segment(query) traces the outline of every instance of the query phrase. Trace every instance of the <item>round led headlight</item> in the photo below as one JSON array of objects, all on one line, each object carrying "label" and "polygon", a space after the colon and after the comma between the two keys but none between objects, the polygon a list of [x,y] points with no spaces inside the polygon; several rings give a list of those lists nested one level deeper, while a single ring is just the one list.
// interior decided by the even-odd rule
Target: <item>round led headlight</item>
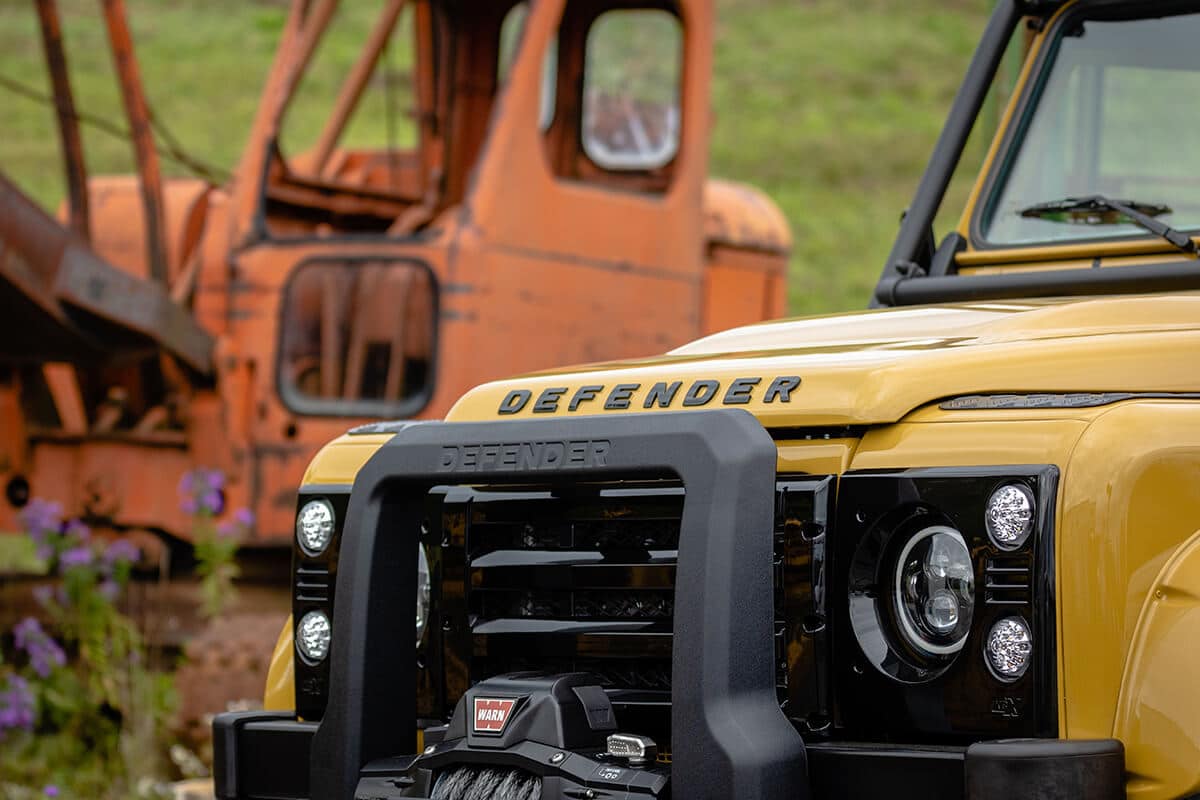
[{"label": "round led headlight", "polygon": [[1026,485],[1019,483],[1008,483],[995,490],[990,497],[986,505],[985,516],[985,525],[991,541],[999,548],[1005,550],[1016,550],[1024,544],[1032,531],[1035,514],[1035,501],[1033,493]]},{"label": "round led headlight", "polygon": [[1017,681],[1025,672],[1030,662],[1033,649],[1031,631],[1023,618],[1014,616],[1001,619],[994,624],[988,634],[985,646],[985,655],[987,663],[994,676],[1005,682]]},{"label": "round led headlight", "polygon": [[920,530],[905,543],[896,561],[894,577],[894,603],[901,633],[907,644],[924,656],[945,657],[961,650],[970,631],[974,605],[974,571],[970,552],[961,534],[949,526],[935,525]]},{"label": "round led headlight", "polygon": [[314,664],[321,662],[328,655],[331,639],[331,624],[326,614],[318,609],[307,613],[302,617],[296,631],[296,647],[301,656],[308,662]]},{"label": "round led headlight", "polygon": [[296,533],[298,544],[304,553],[313,557],[319,556],[326,548],[332,539],[335,525],[335,514],[332,506],[326,499],[318,498],[305,503],[302,507],[296,519]]},{"label": "round led headlight", "polygon": [[419,554],[418,561],[416,607],[416,642],[419,647],[427,623],[430,606],[431,588],[430,570],[427,556],[424,546],[418,545]]}]

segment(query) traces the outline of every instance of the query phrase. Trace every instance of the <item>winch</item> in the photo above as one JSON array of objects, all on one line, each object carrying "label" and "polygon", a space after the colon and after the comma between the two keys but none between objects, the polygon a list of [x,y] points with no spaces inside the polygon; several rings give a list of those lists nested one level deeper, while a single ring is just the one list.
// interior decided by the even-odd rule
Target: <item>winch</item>
[{"label": "winch", "polygon": [[448,725],[425,730],[425,751],[414,757],[385,759],[369,763],[362,769],[355,793],[356,800],[396,800],[400,798],[428,798],[432,800],[613,800],[667,797],[670,768],[656,763],[656,744],[647,737],[617,732],[617,722],[608,696],[595,677],[584,673],[549,675],[541,673],[515,673],[482,681],[461,698]]}]

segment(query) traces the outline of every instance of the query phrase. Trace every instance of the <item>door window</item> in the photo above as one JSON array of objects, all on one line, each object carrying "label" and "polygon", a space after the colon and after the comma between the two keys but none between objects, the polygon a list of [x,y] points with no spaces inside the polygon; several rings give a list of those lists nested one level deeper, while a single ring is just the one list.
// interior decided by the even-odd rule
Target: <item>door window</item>
[{"label": "door window", "polygon": [[594,21],[587,35],[581,140],[584,152],[591,161],[603,169],[613,171],[647,171],[663,167],[672,161],[679,149],[682,46],[682,29],[679,19],[667,11],[656,9],[628,9],[604,12]]},{"label": "door window", "polygon": [[339,259],[310,261],[298,267],[285,290],[279,368],[279,384],[284,403],[299,414],[343,416],[411,416],[424,406],[432,392],[436,313],[434,280],[426,266],[414,261]]}]

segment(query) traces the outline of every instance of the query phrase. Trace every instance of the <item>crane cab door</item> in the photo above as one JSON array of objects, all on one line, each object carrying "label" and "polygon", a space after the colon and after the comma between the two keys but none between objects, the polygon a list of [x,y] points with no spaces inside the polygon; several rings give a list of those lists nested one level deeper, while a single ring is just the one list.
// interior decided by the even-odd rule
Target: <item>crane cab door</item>
[{"label": "crane cab door", "polygon": [[468,309],[481,328],[505,333],[473,341],[489,378],[559,364],[654,354],[692,338],[699,333],[702,284],[702,188],[706,171],[710,14],[701,4],[602,0],[537,0],[511,8],[505,31],[519,27],[519,35],[503,36],[504,81],[465,206],[470,226],[461,233],[462,257],[486,266],[471,277],[475,296],[487,299]]}]

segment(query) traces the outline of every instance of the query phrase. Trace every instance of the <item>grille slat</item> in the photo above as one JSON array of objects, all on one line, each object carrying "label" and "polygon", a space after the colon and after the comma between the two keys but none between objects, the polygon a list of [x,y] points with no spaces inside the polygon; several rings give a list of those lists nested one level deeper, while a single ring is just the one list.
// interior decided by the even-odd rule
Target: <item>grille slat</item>
[{"label": "grille slat", "polygon": [[1023,553],[1014,555],[994,556],[988,558],[985,564],[984,577],[984,599],[986,605],[1014,606],[1029,605],[1032,601],[1033,575],[1029,557]]},{"label": "grille slat", "polygon": [[296,567],[296,577],[294,581],[295,595],[295,600],[306,603],[329,603],[332,580],[331,574],[328,569],[319,567],[302,567]]}]

